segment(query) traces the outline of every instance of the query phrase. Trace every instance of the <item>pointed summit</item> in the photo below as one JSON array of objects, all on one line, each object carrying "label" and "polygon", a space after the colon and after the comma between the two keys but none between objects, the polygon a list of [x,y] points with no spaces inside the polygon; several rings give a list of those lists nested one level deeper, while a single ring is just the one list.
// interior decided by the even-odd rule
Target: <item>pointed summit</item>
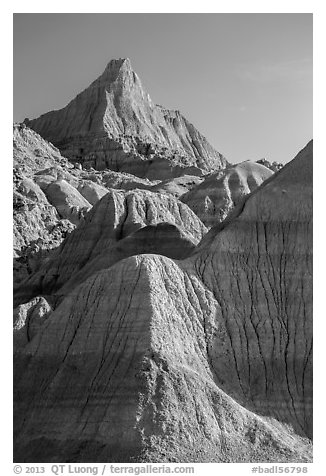
[{"label": "pointed summit", "polygon": [[131,65],[129,58],[119,58],[110,61],[101,75],[63,109],[50,112],[25,123],[30,127],[58,147],[63,154],[71,159],[99,169],[107,168],[129,172],[139,176],[151,176],[151,178],[166,178],[188,172],[199,174],[224,168],[227,162],[188,121],[177,111],[168,110],[154,104]]},{"label": "pointed summit", "polygon": [[113,82],[117,80],[118,76],[123,77],[124,75],[128,75],[133,72],[131,63],[129,59],[130,58],[121,58],[117,59],[112,59],[107,65],[103,73],[100,77],[100,78],[104,78],[111,82]]},{"label": "pointed summit", "polygon": [[117,69],[119,70],[123,65],[126,67],[131,68],[131,63],[129,58],[120,58],[116,59],[113,59],[109,61],[106,67],[106,69]]}]

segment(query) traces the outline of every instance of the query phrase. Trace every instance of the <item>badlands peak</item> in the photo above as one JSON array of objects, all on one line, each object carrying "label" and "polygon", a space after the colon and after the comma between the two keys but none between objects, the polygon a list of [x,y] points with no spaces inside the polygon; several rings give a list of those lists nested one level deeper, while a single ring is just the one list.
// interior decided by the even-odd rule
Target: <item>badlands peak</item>
[{"label": "badlands peak", "polygon": [[187,173],[199,175],[224,168],[227,163],[225,158],[209,144],[205,137],[188,121],[179,112],[155,105],[144,88],[140,79],[134,71],[128,58],[120,59],[109,61],[103,73],[63,109],[49,112],[33,120],[26,119],[25,123],[43,137],[58,147],[63,155],[71,160],[99,170],[107,169],[128,172],[141,177],[166,179]]},{"label": "badlands peak", "polygon": [[133,70],[131,63],[129,58],[120,58],[111,60],[107,65],[104,71],[100,77],[91,84],[96,84],[99,82],[105,84],[109,90],[113,83],[126,84],[131,88],[134,81],[140,82],[139,78]]}]

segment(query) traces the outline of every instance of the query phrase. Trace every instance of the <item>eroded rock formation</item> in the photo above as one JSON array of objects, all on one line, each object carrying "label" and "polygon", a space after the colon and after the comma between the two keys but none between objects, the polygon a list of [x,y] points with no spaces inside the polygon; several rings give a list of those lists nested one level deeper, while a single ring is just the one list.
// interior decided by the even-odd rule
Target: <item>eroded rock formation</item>
[{"label": "eroded rock formation", "polygon": [[184,195],[199,184],[203,182],[204,178],[197,176],[183,175],[183,176],[167,180],[164,180],[157,184],[152,187],[152,191],[156,191],[168,193],[178,198]]},{"label": "eroded rock formation", "polygon": [[[133,249],[138,253],[142,253],[155,250],[164,252],[171,257],[185,257],[202,238],[207,230],[197,216],[184,204],[169,195],[151,192],[146,190],[124,191],[111,189],[91,210],[77,228],[69,236],[51,259],[44,263],[40,270],[18,286],[15,293],[15,302],[19,304],[39,294],[47,295],[59,290],[69,280],[69,289],[87,277],[92,271],[104,268],[129,255]],[[143,228],[160,224],[165,225],[142,231],[140,235],[134,233]],[[165,228],[167,224],[174,225],[176,228]],[[97,257],[96,265],[90,264]],[[123,240],[133,234],[128,241]]]},{"label": "eroded rock formation", "polygon": [[[180,261],[157,255],[133,256],[94,273],[71,290],[40,328],[34,338],[18,351],[15,358],[15,461],[167,462],[298,462],[311,461],[312,323],[312,275],[311,270],[312,236],[312,142],[292,162],[243,199],[223,224],[212,228],[189,258]],[[130,194],[134,212],[126,217],[125,194],[114,192],[103,197],[65,242],[60,253],[68,256],[73,249],[74,237],[83,230],[83,249],[78,248],[85,262],[95,253],[108,246],[113,236],[125,237],[139,228],[134,216],[145,207],[137,206],[137,195]],[[159,212],[157,207],[144,211],[144,218]],[[76,263],[72,260],[64,273],[72,274]],[[110,213],[114,227],[102,218]],[[93,226],[85,229],[87,221]]]},{"label": "eroded rock formation", "polygon": [[36,297],[29,302],[18,306],[14,311],[13,316],[14,342],[15,347],[24,345],[32,339],[37,333],[44,322],[49,316],[52,309],[48,302],[42,297]]},{"label": "eroded rock formation", "polygon": [[262,165],[248,161],[233,166],[229,166],[224,170],[210,175],[202,182],[180,197],[180,199],[190,207],[204,223],[209,228],[219,223],[224,221],[233,208],[248,194],[254,190],[274,173]]},{"label": "eroded rock formation", "polygon": [[[38,171],[43,170],[58,170],[63,172],[69,169],[69,162],[60,155],[59,151],[33,131],[21,124],[14,124],[14,146],[13,163],[14,167],[13,180],[13,219],[14,229],[13,237],[14,259],[14,282],[22,281],[30,274],[35,271],[51,249],[56,248],[74,227],[70,221],[59,215],[58,210],[49,201],[38,181]],[[47,183],[54,179],[53,174]]]},{"label": "eroded rock formation", "polygon": [[263,165],[268,168],[272,170],[273,172],[277,172],[279,170],[285,165],[283,164],[275,161],[271,162],[264,158],[259,160],[258,159],[257,163]]},{"label": "eroded rock formation", "polygon": [[102,75],[74,99],[63,109],[49,112],[33,120],[25,120],[26,124],[58,147],[64,156],[87,167],[91,166],[99,170],[107,168],[117,171],[123,171],[142,177],[161,180],[186,173],[199,175],[203,172],[222,169],[226,164],[225,158],[211,146],[203,136],[177,111],[171,111],[154,104],[144,89],[139,78],[132,68],[129,59],[110,60]]}]

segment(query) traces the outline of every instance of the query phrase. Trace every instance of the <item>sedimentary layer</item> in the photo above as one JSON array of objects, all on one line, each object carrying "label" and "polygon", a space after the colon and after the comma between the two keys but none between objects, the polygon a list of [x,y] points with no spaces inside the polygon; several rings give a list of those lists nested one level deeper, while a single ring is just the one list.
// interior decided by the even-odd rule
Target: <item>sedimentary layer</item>
[{"label": "sedimentary layer", "polygon": [[[155,193],[145,190],[124,191],[111,189],[101,200],[97,202],[81,223],[69,236],[50,259],[45,262],[43,266],[27,280],[20,284],[15,291],[15,303],[20,304],[40,294],[48,295],[59,291],[65,283],[70,282],[69,289],[79,283],[81,279],[87,277],[91,271],[101,269],[114,263],[119,259],[129,255],[133,250],[137,253],[143,253],[149,251],[165,252],[168,256],[181,258],[189,254],[202,238],[207,230],[200,220],[187,206],[171,196],[165,194]],[[87,266],[87,273],[78,273]],[[149,226],[153,227],[144,231],[140,230]],[[91,263],[96,258],[98,264]]]},{"label": "sedimentary layer", "polygon": [[151,254],[129,257],[108,268],[96,272],[74,288],[47,318],[34,337],[15,354],[15,461],[105,462],[156,461],[201,462],[311,462],[312,332],[312,279],[311,266],[312,242],[312,143],[308,143],[295,159],[244,199],[221,226],[213,227],[203,239],[192,256],[181,261]]},{"label": "sedimentary layer", "polygon": [[209,228],[219,223],[224,221],[233,208],[248,194],[252,192],[273,174],[271,170],[264,166],[250,161],[246,161],[233,166],[229,166],[225,169],[219,172],[211,174],[200,183],[192,187],[190,191],[182,195],[180,199],[190,207],[205,224]]},{"label": "sedimentary layer", "polygon": [[81,162],[83,166],[127,172],[140,177],[147,177],[151,179],[162,179],[189,173],[197,174],[226,167],[226,159],[210,145],[203,135],[177,111],[169,110],[154,104],[144,89],[139,78],[132,68],[129,59],[111,60],[102,74],[63,109],[49,112],[33,120],[26,119],[25,123],[59,148],[63,155],[76,162]]}]

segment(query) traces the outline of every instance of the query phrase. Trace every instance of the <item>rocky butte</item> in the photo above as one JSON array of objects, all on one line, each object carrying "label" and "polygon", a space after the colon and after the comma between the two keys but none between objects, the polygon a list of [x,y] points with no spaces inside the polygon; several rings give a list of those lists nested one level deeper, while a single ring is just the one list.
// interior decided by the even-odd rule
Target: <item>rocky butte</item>
[{"label": "rocky butte", "polygon": [[91,166],[97,169],[109,168],[118,171],[125,171],[141,177],[156,178],[162,179],[187,173],[199,173],[198,169],[206,172],[223,168],[227,160],[210,145],[203,135],[177,111],[166,109],[153,103],[150,97],[144,89],[138,76],[133,70],[129,59],[111,60],[100,77],[61,110],[49,112],[34,120],[25,120],[26,124],[60,149],[61,153],[71,160],[80,162],[85,166]]},{"label": "rocky butte", "polygon": [[153,104],[127,60],[112,60],[101,77],[62,110],[48,113],[24,125],[14,125],[15,255],[16,276],[14,298],[14,462],[312,462],[312,141],[291,161],[275,173],[264,165],[246,161],[231,166],[180,114]]}]

